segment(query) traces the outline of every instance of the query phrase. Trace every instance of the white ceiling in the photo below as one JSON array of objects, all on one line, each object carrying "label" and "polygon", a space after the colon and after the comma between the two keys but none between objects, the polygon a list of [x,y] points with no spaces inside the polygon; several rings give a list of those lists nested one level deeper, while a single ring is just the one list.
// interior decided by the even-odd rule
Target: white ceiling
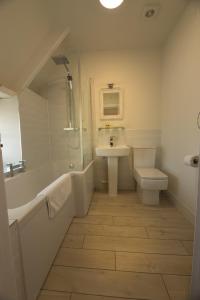
[{"label": "white ceiling", "polygon": [[[152,3],[160,5],[159,13],[155,18],[147,20],[143,16],[144,6],[153,2],[146,0],[124,0],[123,5],[114,10],[107,10],[100,5],[99,0],[59,0],[60,5],[55,8],[55,4],[54,0],[49,0],[48,13],[56,24],[69,25],[70,29],[70,34],[57,52],[57,54],[67,53],[65,49],[79,52],[83,51],[116,50],[153,47],[160,47],[166,40],[168,35],[173,28],[184,8],[188,0],[157,0]],[[48,62],[31,84],[31,88],[37,92],[49,82],[58,76],[58,73],[64,71],[63,67],[59,68],[50,59]]]},{"label": "white ceiling", "polygon": [[[161,45],[166,39],[169,33],[172,29],[188,1],[184,0],[124,0],[124,3],[118,8],[113,10],[109,10],[102,7],[98,0],[62,0],[56,1],[56,6],[54,0],[49,0],[49,13],[54,14],[55,23],[66,23],[70,28],[71,32],[69,40],[67,42],[68,47],[74,50],[81,50],[85,51],[98,50],[127,49],[138,47],[156,47]],[[154,19],[144,19],[143,14],[144,6],[152,4],[160,4],[160,12]]]},{"label": "white ceiling", "polygon": [[[65,46],[69,49],[77,51],[115,50],[148,47],[158,47],[163,44],[182,12],[186,4],[189,0],[124,0],[123,5],[114,10],[108,10],[102,7],[98,0],[0,0],[0,35],[1,39],[0,56],[0,84],[14,90],[16,89],[19,78],[23,78],[22,74],[28,74],[29,70],[29,66],[35,56],[39,57],[40,52],[46,50],[48,53],[49,41],[53,40],[54,36],[58,36],[65,28],[70,27],[70,36],[66,39]],[[148,21],[142,17],[143,7],[152,2],[161,6],[160,13],[156,18]]]}]

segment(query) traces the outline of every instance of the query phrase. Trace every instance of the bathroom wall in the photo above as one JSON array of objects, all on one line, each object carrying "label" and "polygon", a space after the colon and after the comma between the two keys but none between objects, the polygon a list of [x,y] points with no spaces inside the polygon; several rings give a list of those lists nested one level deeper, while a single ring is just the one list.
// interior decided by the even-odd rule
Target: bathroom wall
[{"label": "bathroom wall", "polygon": [[200,1],[191,1],[185,12],[168,40],[164,52],[162,93],[162,167],[169,176],[169,193],[178,206],[183,209],[192,220],[195,211],[197,195],[197,188],[198,170],[184,165],[183,161],[185,154],[199,154],[200,132],[197,128],[197,115],[200,109],[200,90],[199,86],[200,70],[200,61],[199,57],[200,49]]},{"label": "bathroom wall", "polygon": [[[57,65],[50,59],[46,66],[36,80],[32,85],[33,88],[48,101],[49,119],[49,124],[51,143],[51,156],[55,174],[58,176],[70,170],[82,170],[82,146],[80,138],[81,131],[80,130],[80,87],[79,66],[77,54],[71,54],[67,53],[62,49],[59,53],[66,54],[66,56],[69,60],[69,69],[72,75],[73,81],[73,94],[74,98],[72,102],[74,105],[75,116],[76,122],[75,126],[78,130],[68,131],[64,130],[64,128],[68,127],[69,107],[69,91],[66,76],[66,71],[63,65]],[[40,86],[36,87],[36,83],[41,79],[42,73],[48,80]]]},{"label": "bathroom wall", "polygon": [[[161,122],[160,115],[160,79],[161,57],[159,49],[148,49],[144,50],[132,50],[91,52],[81,53],[81,80],[92,78],[93,82],[92,94],[93,112],[94,140],[94,147],[103,140],[101,132],[101,139],[98,131],[98,127],[105,126],[105,121],[100,120],[100,107],[99,92],[102,87],[107,87],[107,83],[113,83],[122,88],[124,95],[124,112],[123,119],[109,122],[109,124],[123,126],[126,128],[123,134],[122,140],[126,143],[132,146],[160,146],[160,126]],[[119,165],[119,189],[130,189],[134,188],[134,184],[130,170],[131,162],[126,158],[121,158]],[[102,189],[106,188],[107,174],[107,165],[104,158],[97,158],[95,166],[96,189]],[[108,143],[108,138],[111,134],[110,132],[103,137]]]},{"label": "bathroom wall", "polygon": [[63,129],[67,127],[67,108],[66,103],[68,95],[66,87],[66,83],[65,78],[49,85],[43,90],[43,94],[48,101],[49,113],[49,125],[51,141],[51,155],[55,174],[58,176],[70,170],[70,166],[74,170],[81,170],[81,155],[80,134],[80,130],[72,131],[66,131]]}]

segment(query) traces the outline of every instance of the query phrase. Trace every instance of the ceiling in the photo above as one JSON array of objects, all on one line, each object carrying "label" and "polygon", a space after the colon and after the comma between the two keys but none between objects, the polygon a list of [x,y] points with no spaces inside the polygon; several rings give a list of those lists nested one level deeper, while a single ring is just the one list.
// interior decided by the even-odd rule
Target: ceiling
[{"label": "ceiling", "polygon": [[[83,51],[104,50],[123,49],[128,49],[137,47],[159,47],[166,39],[186,5],[188,1],[184,0],[124,0],[124,3],[116,9],[112,10],[107,9],[101,6],[99,0],[62,0],[56,1],[59,5],[55,6],[55,0],[49,0],[49,13],[54,15],[55,24],[62,23],[66,23],[70,28],[70,36],[66,43],[69,49]],[[160,10],[158,15],[151,19],[144,19],[143,14],[144,6],[154,3],[160,5]]]},{"label": "ceiling", "polygon": [[[34,57],[40,57],[40,52],[44,51],[48,52],[56,36],[59,36],[65,28],[70,28],[70,34],[65,42],[65,46],[68,50],[77,51],[118,50],[125,49],[155,47],[161,46],[164,42],[177,21],[185,6],[191,0],[124,0],[124,3],[118,8],[113,10],[109,10],[102,7],[98,0],[47,0],[43,1],[39,0],[0,0],[0,35],[1,39],[0,56],[0,85],[3,85],[13,90],[20,91],[20,84],[16,84],[25,80],[24,75],[28,76],[30,65],[33,70],[36,67]],[[160,12],[155,18],[147,20],[142,17],[144,6],[152,3],[160,5]]]}]

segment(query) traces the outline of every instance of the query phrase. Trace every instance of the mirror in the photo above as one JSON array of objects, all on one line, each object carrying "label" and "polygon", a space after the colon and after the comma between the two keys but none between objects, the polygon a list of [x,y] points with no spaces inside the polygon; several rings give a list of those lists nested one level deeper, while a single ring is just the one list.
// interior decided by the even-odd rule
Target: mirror
[{"label": "mirror", "polygon": [[122,93],[121,89],[117,88],[114,88],[110,89],[102,89],[100,92],[100,103],[101,119],[121,119],[122,117]]}]

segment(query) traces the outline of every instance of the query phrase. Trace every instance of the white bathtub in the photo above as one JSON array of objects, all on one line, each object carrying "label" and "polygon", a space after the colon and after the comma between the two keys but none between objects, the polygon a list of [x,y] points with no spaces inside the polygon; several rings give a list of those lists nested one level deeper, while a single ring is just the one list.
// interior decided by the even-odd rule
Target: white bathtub
[{"label": "white bathtub", "polygon": [[93,164],[94,166],[94,161],[93,161],[82,171],[77,171],[70,173],[72,174],[73,194],[74,192],[75,206],[76,216],[81,217],[85,216],[87,214],[90,203],[92,198],[94,187],[94,171]]},{"label": "white bathtub", "polygon": [[56,179],[53,172],[53,168],[51,164],[44,164],[39,168],[27,171],[27,172],[17,174],[16,176],[10,178],[6,178],[5,183],[6,192],[7,198],[7,204],[8,208],[16,208],[23,205],[31,202],[35,198],[37,194],[47,186],[54,180]]},{"label": "white bathtub", "polygon": [[[22,260],[24,276],[24,283],[26,292],[27,300],[34,300],[36,299],[49,270],[66,232],[74,216],[82,216],[86,214],[91,200],[94,187],[93,180],[93,162],[91,162],[86,169],[80,172],[71,172],[72,182],[72,191],[68,199],[63,207],[54,219],[49,219],[47,211],[46,202],[37,197],[24,205],[13,209],[8,210],[10,219],[16,219],[18,223],[18,227],[21,247]],[[15,273],[19,273],[17,269]]]}]

